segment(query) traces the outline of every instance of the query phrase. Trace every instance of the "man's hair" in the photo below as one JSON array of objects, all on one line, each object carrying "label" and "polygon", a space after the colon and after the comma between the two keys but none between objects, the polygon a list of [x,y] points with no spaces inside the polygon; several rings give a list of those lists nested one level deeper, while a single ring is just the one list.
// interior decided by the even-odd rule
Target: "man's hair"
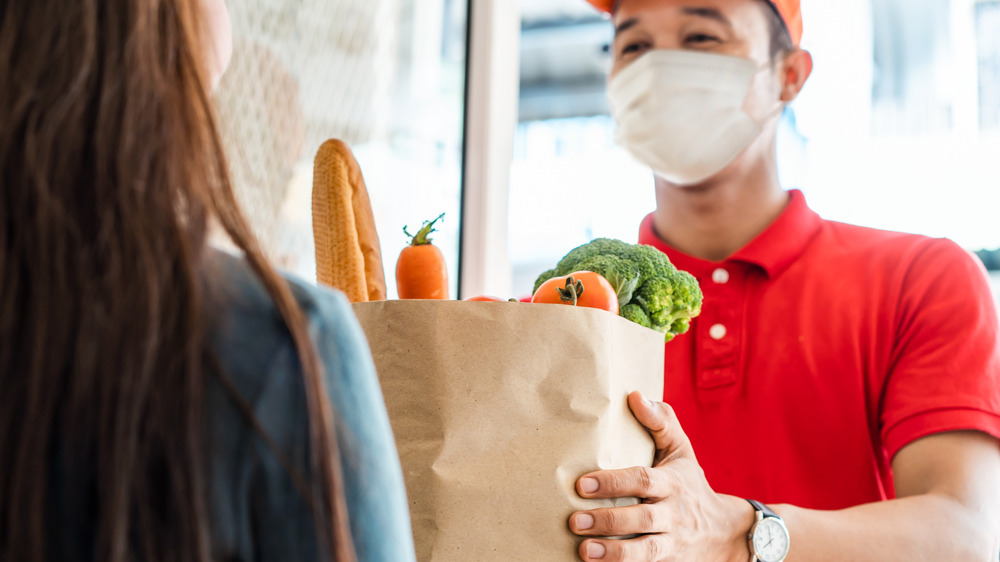
[{"label": "man's hair", "polygon": [[777,7],[770,0],[760,0],[764,6],[765,16],[767,20],[768,29],[770,41],[770,55],[773,60],[783,54],[795,48],[792,40],[790,32],[783,18],[778,11]]}]

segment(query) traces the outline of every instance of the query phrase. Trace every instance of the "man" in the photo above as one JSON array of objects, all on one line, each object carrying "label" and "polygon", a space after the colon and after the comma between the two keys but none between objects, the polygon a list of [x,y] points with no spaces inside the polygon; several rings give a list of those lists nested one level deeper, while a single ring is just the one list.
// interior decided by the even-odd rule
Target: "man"
[{"label": "man", "polygon": [[687,334],[666,345],[665,403],[649,403],[637,394],[628,398],[634,414],[652,433],[658,449],[654,467],[590,473],[577,480],[577,491],[585,498],[640,497],[642,505],[573,513],[568,525],[584,537],[638,537],[621,539],[588,538],[579,547],[583,560],[803,561],[997,560],[1000,549],[1000,363],[996,312],[983,267],[952,242],[861,228],[822,220],[807,207],[801,192],[784,192],[778,182],[775,141],[779,113],[800,93],[813,68],[811,56],[797,46],[803,29],[796,0],[587,0],[612,15],[616,31],[608,92],[622,145],[655,171],[657,208],[641,225],[640,242],[658,247],[699,280],[706,296],[702,315]]}]

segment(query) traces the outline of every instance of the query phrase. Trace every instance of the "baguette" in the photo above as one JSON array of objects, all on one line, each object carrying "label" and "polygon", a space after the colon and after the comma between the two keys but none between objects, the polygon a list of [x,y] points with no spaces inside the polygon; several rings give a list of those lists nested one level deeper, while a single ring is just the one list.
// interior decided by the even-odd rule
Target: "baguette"
[{"label": "baguette", "polygon": [[317,273],[319,283],[341,290],[353,303],[386,300],[385,278],[379,241],[369,196],[360,168],[350,148],[340,140],[333,139],[325,142],[318,151],[315,159],[312,207]]}]

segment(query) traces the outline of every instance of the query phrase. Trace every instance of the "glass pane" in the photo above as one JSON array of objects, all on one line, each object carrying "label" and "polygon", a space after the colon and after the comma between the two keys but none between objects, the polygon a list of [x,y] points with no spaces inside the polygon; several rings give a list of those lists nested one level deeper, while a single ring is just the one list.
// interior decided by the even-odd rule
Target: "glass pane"
[{"label": "glass pane", "polygon": [[[785,112],[779,130],[779,170],[784,187],[803,189],[811,206],[826,218],[879,228],[948,237],[971,250],[1000,248],[1000,233],[994,215],[1000,204],[996,158],[1000,147],[1000,0],[802,0],[805,28],[803,47],[812,52],[816,68],[800,98]],[[581,0],[523,0],[520,122],[511,177],[510,257],[517,291],[530,292],[532,278],[552,265],[570,247],[594,237],[609,236],[635,241],[640,219],[655,208],[652,174],[614,143],[615,127],[604,98],[604,79],[610,60],[602,48],[612,39],[611,25]]]},{"label": "glass pane", "polygon": [[422,221],[447,213],[435,241],[448,258],[454,295],[457,280],[464,107],[467,9],[466,0],[228,0],[234,29],[234,58],[216,94],[239,196],[269,254],[283,267],[308,280],[316,281],[311,214],[312,161],[318,147],[328,138],[339,138],[352,146],[367,182],[381,240],[389,297],[395,297],[394,262],[406,243],[402,226],[419,227]]},{"label": "glass pane", "polygon": [[978,69],[979,73],[980,125],[983,132],[1000,132],[1000,31],[1000,1],[983,2],[977,5],[976,13]]},{"label": "glass pane", "polygon": [[954,96],[950,81],[939,80],[943,76],[947,76],[953,63],[950,36],[949,0],[874,0],[872,4],[873,26],[878,32],[874,34],[873,58],[875,71],[872,79],[873,131],[877,134],[910,134],[948,132],[953,126],[953,112]]}]

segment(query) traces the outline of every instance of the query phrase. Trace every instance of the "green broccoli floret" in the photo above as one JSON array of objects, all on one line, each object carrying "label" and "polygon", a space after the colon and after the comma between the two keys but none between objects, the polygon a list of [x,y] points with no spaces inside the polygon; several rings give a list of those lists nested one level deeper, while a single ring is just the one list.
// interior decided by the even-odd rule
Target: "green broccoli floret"
[{"label": "green broccoli floret", "polygon": [[584,270],[580,266],[583,261],[595,256],[613,256],[632,264],[639,270],[639,285],[643,284],[648,280],[659,275],[672,268],[669,258],[662,252],[651,246],[630,244],[614,239],[600,238],[578,247],[568,253],[559,263],[556,268],[556,274],[562,276],[577,271]]},{"label": "green broccoli floret", "polygon": [[579,266],[583,261],[596,256],[614,256],[631,262],[632,260],[629,254],[629,244],[615,239],[600,238],[571,250],[557,265],[556,271],[559,276],[567,275],[573,272],[582,270]]},{"label": "green broccoli floret", "polygon": [[621,308],[620,312],[620,316],[635,323],[647,328],[651,328],[652,326],[649,316],[646,313],[638,304],[630,303]]},{"label": "green broccoli floret", "polygon": [[689,274],[678,270],[671,265],[672,270],[665,275],[654,277],[649,280],[636,291],[634,299],[650,317],[652,328],[662,332],[668,336],[668,340],[677,335],[687,332],[690,327],[690,320],[700,314],[703,296],[696,279]]},{"label": "green broccoli floret", "polygon": [[659,250],[651,246],[643,245],[630,245],[630,259],[639,267],[641,285],[654,278],[666,275],[669,271],[676,271],[676,269],[665,254]]},{"label": "green broccoli floret", "polygon": [[621,316],[641,325],[652,328],[664,333],[666,342],[689,330],[691,319],[700,314],[703,295],[696,279],[688,273],[677,270],[664,253],[651,246],[629,244],[615,239],[600,238],[572,250],[558,263],[557,267],[542,274],[536,283],[535,290],[543,283],[552,277],[568,275],[576,271],[593,271],[607,278],[618,292]]},{"label": "green broccoli floret", "polygon": [[689,331],[692,318],[684,318],[675,321],[671,326],[670,332],[676,334],[681,334],[685,333]]}]

